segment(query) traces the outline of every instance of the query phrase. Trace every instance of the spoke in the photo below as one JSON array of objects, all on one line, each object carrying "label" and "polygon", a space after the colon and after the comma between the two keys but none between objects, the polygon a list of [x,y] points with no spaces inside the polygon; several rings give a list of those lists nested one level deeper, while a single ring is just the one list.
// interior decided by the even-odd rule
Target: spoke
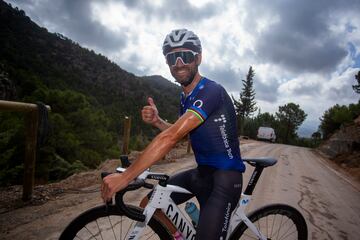
[{"label": "spoke", "polygon": [[[98,220],[95,221],[97,226],[98,227],[101,239],[104,240],[102,236],[102,233],[98,223]],[[95,237],[95,239],[96,239],[96,238]]]},{"label": "spoke", "polygon": [[[96,236],[90,231],[91,230],[86,227],[88,226],[85,226],[85,229],[89,232],[93,239],[94,237],[96,240]],[[81,239],[80,236],[79,238]],[[100,232],[100,229],[99,230]]]},{"label": "spoke", "polygon": [[276,238],[277,240],[282,226],[283,217],[285,216],[281,215],[281,219],[280,222],[277,232],[276,236],[277,234],[277,238]]},{"label": "spoke", "polygon": [[297,237],[297,233],[296,235],[297,231],[298,230],[294,230],[294,231],[289,233],[289,234],[283,236],[281,239],[286,239],[290,236],[292,236],[295,232],[295,237]]},{"label": "spoke", "polygon": [[110,223],[114,238],[116,239],[114,240],[117,240],[116,235],[114,231],[114,227],[111,221],[110,215],[109,214],[108,219]]},{"label": "spoke", "polygon": [[131,228],[132,230],[134,223],[133,221],[130,225],[130,227],[129,227],[125,236],[129,236],[128,235]]},{"label": "spoke", "polygon": [[257,228],[260,233],[261,231],[260,228],[261,230],[260,226],[260,222],[261,218],[259,218],[257,222],[258,227]]},{"label": "spoke", "polygon": [[[81,240],[106,240],[113,239],[118,240],[127,239],[131,233],[137,225],[137,221],[131,219],[124,216],[114,214],[106,215],[107,216],[102,216],[91,220],[78,231],[74,239]],[[138,239],[161,240],[161,239],[153,229],[149,226],[145,226],[145,228]],[[121,235],[116,235],[119,233]],[[117,229],[119,226],[119,230]]]},{"label": "spoke", "polygon": [[287,218],[287,219],[283,225],[281,226],[286,226],[289,221],[290,221],[289,227],[287,229],[279,238],[280,239],[286,239],[287,237],[288,236],[297,231],[295,226],[295,230],[296,231],[290,232],[290,234],[287,232],[291,231],[291,230],[295,225],[293,221],[289,218]]},{"label": "spoke", "polygon": [[[292,226],[290,226],[286,232],[281,236],[281,239],[286,239],[290,236],[295,235],[295,238],[298,234],[296,233],[298,232],[296,226],[296,224],[292,221],[291,220]],[[294,229],[294,230],[291,229],[295,228]]]},{"label": "spoke", "polygon": [[269,231],[268,226],[268,217],[265,217],[266,223],[266,237],[270,235],[268,235],[268,229]]},{"label": "spoke", "polygon": [[258,227],[257,228],[259,233],[263,234],[263,231],[261,226],[262,226],[261,220],[263,219],[261,218],[259,218],[257,222]]},{"label": "spoke", "polygon": [[75,238],[78,239],[82,240],[82,238],[80,238],[80,237],[76,235]]},{"label": "spoke", "polygon": [[276,213],[274,216],[272,227],[270,233],[269,237],[270,235],[270,238],[272,238],[274,226],[276,221]]},{"label": "spoke", "polygon": [[123,239],[122,234],[122,220],[123,222],[122,218],[124,217],[121,216],[119,224],[120,226],[119,225],[120,229],[120,239]]},{"label": "spoke", "polygon": [[[124,239],[123,236],[123,223],[124,224],[126,228],[127,217],[122,216],[119,218],[121,218],[119,222],[120,228],[120,237],[121,235],[120,239]],[[127,236],[128,232],[124,235],[125,238]],[[128,230],[129,232],[129,227]]]},{"label": "spoke", "polygon": [[[156,233],[152,232],[153,233],[150,232],[142,236],[147,237],[146,239],[151,239],[154,235]],[[149,235],[151,236],[148,236]]]},{"label": "spoke", "polygon": [[249,227],[248,229],[251,234],[252,235],[248,234],[247,234],[245,230],[244,235],[244,236],[248,236],[246,237],[253,239],[257,239],[256,235],[255,237],[253,236],[251,236],[253,235],[252,231],[250,231]]}]

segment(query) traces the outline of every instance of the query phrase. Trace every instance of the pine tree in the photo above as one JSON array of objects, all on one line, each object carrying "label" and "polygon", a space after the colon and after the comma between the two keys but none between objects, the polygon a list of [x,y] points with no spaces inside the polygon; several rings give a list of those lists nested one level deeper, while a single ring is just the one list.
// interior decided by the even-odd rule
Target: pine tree
[{"label": "pine tree", "polygon": [[356,76],[355,74],[355,77],[357,81],[357,85],[353,85],[352,87],[355,92],[359,94],[360,94],[360,70]]},{"label": "pine tree", "polygon": [[292,103],[288,103],[283,106],[279,106],[279,110],[275,113],[281,125],[284,130],[281,135],[282,139],[283,139],[284,143],[289,143],[290,138],[294,139],[296,135],[296,131],[306,118],[307,114],[302,110],[298,104]]},{"label": "pine tree", "polygon": [[240,133],[243,133],[244,120],[245,118],[250,116],[258,109],[256,106],[255,95],[255,91],[253,88],[253,79],[255,75],[255,73],[251,65],[249,69],[247,76],[246,75],[246,80],[242,80],[243,84],[243,87],[241,92],[240,93],[240,100],[235,100],[233,96],[232,98],[234,102],[235,109],[238,115],[240,122]]}]

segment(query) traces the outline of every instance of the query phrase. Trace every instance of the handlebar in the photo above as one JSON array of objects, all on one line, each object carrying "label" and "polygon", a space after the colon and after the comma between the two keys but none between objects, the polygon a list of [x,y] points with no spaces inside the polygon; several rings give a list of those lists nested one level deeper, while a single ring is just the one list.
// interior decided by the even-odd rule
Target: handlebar
[{"label": "handlebar", "polygon": [[[146,180],[141,179],[137,179],[132,182],[124,189],[120,191],[115,194],[115,201],[116,205],[120,211],[121,211],[127,216],[137,221],[141,221],[141,222],[145,221],[145,215],[142,214],[134,211],[127,207],[123,200],[125,193],[129,191],[133,191],[143,187],[151,189],[153,188],[153,184],[151,184],[144,181]],[[113,173],[102,172],[104,173],[101,173],[101,177],[103,178]],[[113,202],[111,201],[106,203],[107,206]]]},{"label": "handlebar", "polygon": [[[121,211],[127,216],[137,221],[141,221],[141,222],[145,221],[145,215],[139,213],[132,210],[127,207],[123,200],[123,197],[126,192],[136,190],[142,187],[150,189],[153,189],[154,185],[145,181],[147,179],[159,180],[159,185],[166,186],[169,176],[165,174],[161,173],[150,172],[148,169],[141,174],[132,182],[128,186],[122,190],[116,193],[115,197],[115,201],[116,205],[119,209]],[[127,158],[128,157],[124,155],[120,157],[123,166],[116,169],[117,172],[123,172],[127,169],[122,167],[128,167],[130,164]],[[100,177],[104,178],[108,175],[113,173],[102,172]],[[111,202],[105,204],[111,204]]]}]

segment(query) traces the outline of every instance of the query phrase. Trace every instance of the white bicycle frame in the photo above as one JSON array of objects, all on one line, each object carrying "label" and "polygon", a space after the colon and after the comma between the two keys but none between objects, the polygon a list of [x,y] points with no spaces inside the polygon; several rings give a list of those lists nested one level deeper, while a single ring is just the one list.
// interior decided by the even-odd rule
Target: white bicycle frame
[{"label": "white bicycle frame", "polygon": [[[152,217],[156,209],[161,209],[166,215],[186,240],[195,240],[196,230],[192,224],[170,197],[171,193],[175,192],[178,193],[183,193],[192,194],[191,192],[181,187],[173,185],[167,184],[167,186],[155,185],[152,196],[144,210],[145,220],[144,222],[137,222],[131,232],[128,239],[132,240],[136,240],[140,238],[144,229]],[[237,225],[243,221],[254,234],[261,240],[268,240],[247,217],[245,214],[245,210],[251,200],[251,196],[242,194],[238,203],[231,216],[230,223],[228,228],[226,240],[230,237]],[[149,174],[156,174],[156,173],[145,171],[137,178],[142,179],[146,179]],[[117,167],[117,171],[122,172],[126,169]]]}]

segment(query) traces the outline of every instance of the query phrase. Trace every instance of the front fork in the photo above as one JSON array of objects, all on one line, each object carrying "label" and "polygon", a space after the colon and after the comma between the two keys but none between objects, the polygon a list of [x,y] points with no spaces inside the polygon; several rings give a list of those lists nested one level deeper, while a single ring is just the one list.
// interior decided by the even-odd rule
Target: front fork
[{"label": "front fork", "polygon": [[267,240],[267,239],[257,228],[248,218],[245,214],[245,211],[247,207],[251,200],[251,195],[242,194],[239,202],[237,206],[233,212],[231,219],[231,222],[228,231],[226,239],[228,240],[230,236],[237,226],[242,222],[244,222],[253,233],[261,240]]},{"label": "front fork", "polygon": [[137,221],[133,229],[130,234],[128,239],[131,240],[135,240],[139,239],[142,235],[143,230],[145,229],[153,215],[156,209],[156,208],[149,206],[147,206],[144,210],[143,214],[146,216],[145,221],[143,222]]}]

